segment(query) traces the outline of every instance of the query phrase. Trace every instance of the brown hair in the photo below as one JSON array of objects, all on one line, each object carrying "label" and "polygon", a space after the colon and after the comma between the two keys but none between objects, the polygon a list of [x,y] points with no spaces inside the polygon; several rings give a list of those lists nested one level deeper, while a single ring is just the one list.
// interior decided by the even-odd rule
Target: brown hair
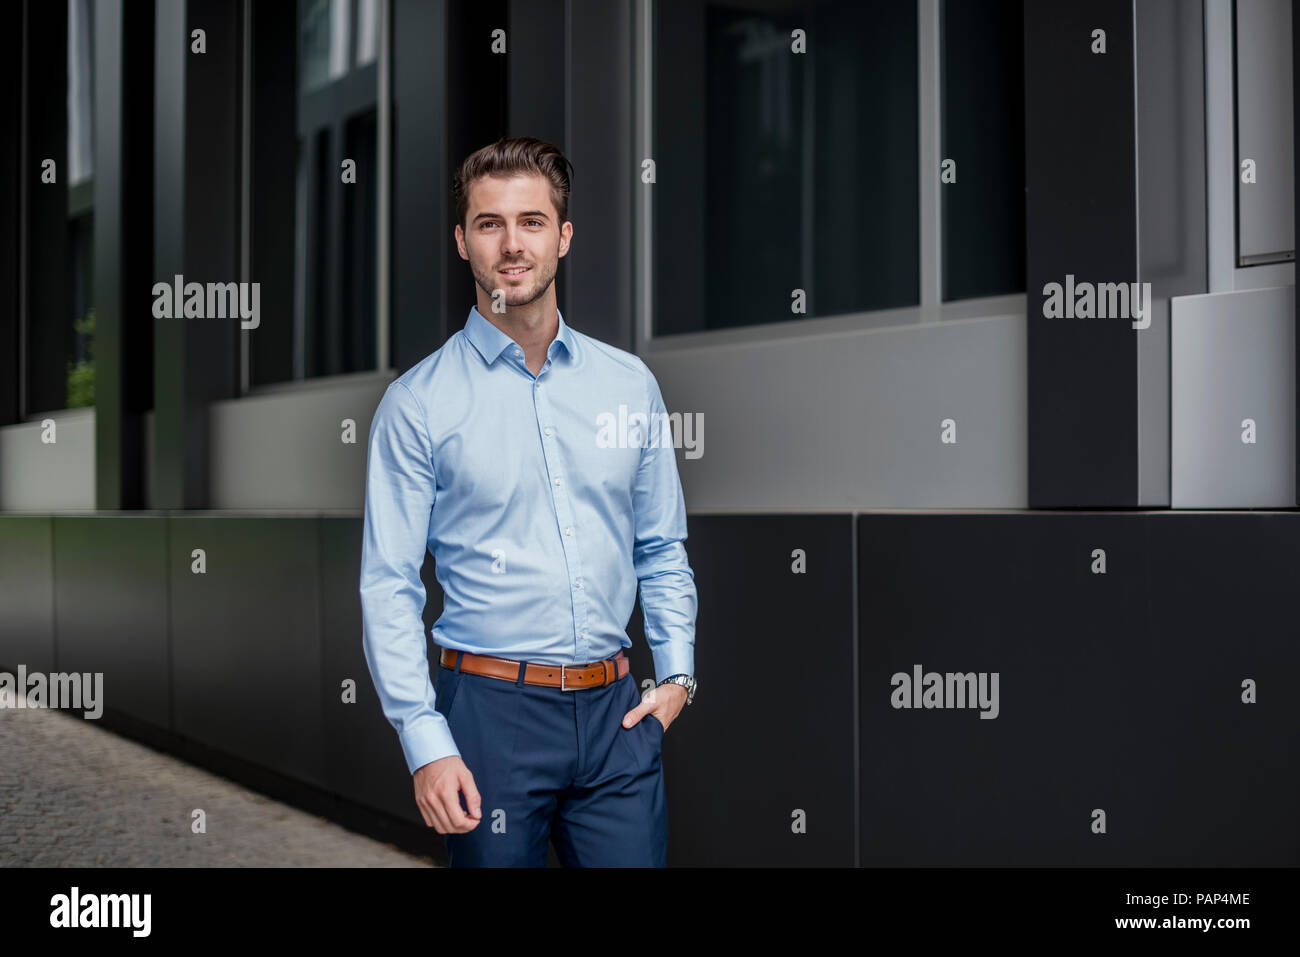
[{"label": "brown hair", "polygon": [[462,162],[455,175],[453,187],[457,221],[463,228],[467,228],[466,218],[468,213],[469,187],[475,180],[485,176],[509,177],[514,175],[541,174],[550,182],[551,198],[559,217],[558,227],[566,220],[573,166],[556,145],[531,137],[517,137],[499,140],[472,153]]}]

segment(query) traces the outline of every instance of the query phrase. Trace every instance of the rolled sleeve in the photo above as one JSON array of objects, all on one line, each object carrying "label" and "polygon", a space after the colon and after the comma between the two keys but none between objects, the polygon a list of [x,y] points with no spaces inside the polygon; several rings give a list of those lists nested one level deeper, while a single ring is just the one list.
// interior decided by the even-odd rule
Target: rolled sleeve
[{"label": "rolled sleeve", "polygon": [[672,430],[657,380],[646,366],[645,382],[650,420],[634,487],[635,537],[632,559],[639,584],[645,634],[654,660],[657,683],[674,674],[694,675],[694,652],[697,591],[684,543],[687,538],[686,510],[678,472]]},{"label": "rolled sleeve", "polygon": [[365,657],[385,715],[397,733],[410,772],[430,762],[459,753],[444,716],[436,710],[422,615],[427,595],[419,573],[427,553],[429,524],[436,497],[436,477],[424,410],[410,389],[399,380],[390,384],[373,416],[369,437],[360,586]]}]

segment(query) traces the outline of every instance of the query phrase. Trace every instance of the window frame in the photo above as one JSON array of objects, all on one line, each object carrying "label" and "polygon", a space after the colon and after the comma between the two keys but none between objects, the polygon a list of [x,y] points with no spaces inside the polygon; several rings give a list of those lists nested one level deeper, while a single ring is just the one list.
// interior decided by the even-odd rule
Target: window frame
[{"label": "window frame", "polygon": [[653,331],[655,266],[653,252],[653,214],[652,187],[640,182],[639,162],[653,157],[655,0],[636,0],[633,43],[635,87],[634,154],[638,162],[638,175],[633,178],[634,200],[634,348],[638,355],[691,350],[704,346],[760,343],[805,336],[833,334],[937,322],[1025,314],[1027,298],[1025,292],[947,301],[942,300],[942,215],[938,174],[941,157],[941,0],[917,0],[920,223],[920,305],[854,312],[822,317],[798,318],[735,328],[699,330],[685,333],[657,334]]}]

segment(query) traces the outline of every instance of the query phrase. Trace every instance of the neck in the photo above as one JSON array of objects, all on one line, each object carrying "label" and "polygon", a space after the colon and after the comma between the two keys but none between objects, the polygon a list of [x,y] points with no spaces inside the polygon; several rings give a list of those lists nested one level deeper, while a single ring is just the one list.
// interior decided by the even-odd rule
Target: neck
[{"label": "neck", "polygon": [[479,301],[476,306],[480,314],[488,321],[507,335],[530,355],[539,352],[544,355],[550,344],[557,337],[559,325],[558,315],[553,289],[548,294],[531,303],[515,307],[507,306],[504,313],[494,312],[491,308],[491,300],[485,298],[480,289]]}]

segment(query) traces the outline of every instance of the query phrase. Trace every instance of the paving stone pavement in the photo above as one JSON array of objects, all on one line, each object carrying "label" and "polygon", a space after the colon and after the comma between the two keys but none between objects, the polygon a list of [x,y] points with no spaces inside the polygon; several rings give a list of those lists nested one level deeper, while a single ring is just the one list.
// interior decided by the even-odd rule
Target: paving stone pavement
[{"label": "paving stone pavement", "polygon": [[[436,863],[347,830],[327,820],[276,802],[227,780],[104,729],[78,712],[13,708],[11,695],[0,709],[0,867],[121,866],[423,867]],[[206,833],[191,834],[191,812],[197,808],[206,812]]]}]

